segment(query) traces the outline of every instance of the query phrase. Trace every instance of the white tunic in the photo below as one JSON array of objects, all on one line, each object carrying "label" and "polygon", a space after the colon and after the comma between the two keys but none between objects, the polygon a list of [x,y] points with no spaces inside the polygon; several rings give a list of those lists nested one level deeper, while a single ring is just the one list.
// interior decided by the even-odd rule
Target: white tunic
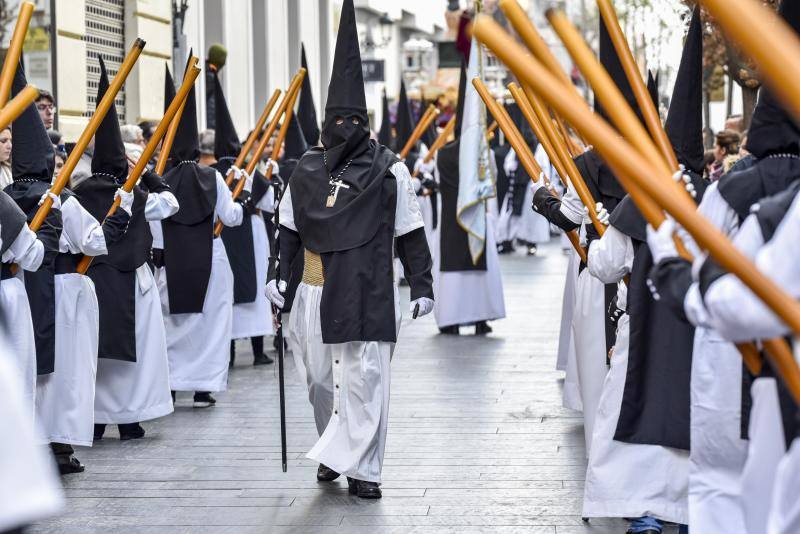
[{"label": "white tunic", "polygon": [[21,231],[3,255],[2,263],[16,263],[20,267],[15,277],[0,281],[0,333],[5,336],[7,350],[4,355],[17,375],[17,382],[23,390],[23,403],[32,422],[35,411],[35,397],[37,369],[34,331],[29,303],[23,280],[23,270],[36,271],[44,258],[44,245],[25,224]]},{"label": "white tunic", "polygon": [[[584,494],[583,517],[639,517],[647,515],[681,524],[688,523],[688,452],[661,446],[627,443],[614,440],[622,404],[628,368],[630,315],[624,314],[618,323],[616,341],[596,412]],[[600,240],[595,240],[590,247],[588,257],[588,270],[605,283],[619,282],[617,306],[625,310],[627,302],[627,287],[620,280],[632,270],[634,256],[632,240],[611,225]]]},{"label": "white tunic", "polygon": [[[78,273],[55,274],[55,357],[54,372],[37,378],[37,390],[36,401],[37,417],[44,441],[85,446],[92,446],[93,437],[95,383],[99,337],[99,310],[93,282],[89,277]],[[59,243],[59,252],[95,256],[107,254],[107,248],[101,224],[71,195],[62,204],[61,211],[63,227]]]},{"label": "white tunic", "polygon": [[[231,339],[237,339],[274,334],[271,307],[263,289],[267,281],[267,271],[270,252],[268,237],[262,214],[250,215],[251,221],[256,269],[257,288],[255,302],[233,304],[233,318]],[[256,206],[260,210],[267,211],[269,206],[274,204],[274,191],[271,187]]]},{"label": "white tunic", "polygon": [[773,492],[773,498],[769,516],[767,533],[772,534],[794,534],[800,531],[800,500],[798,496],[800,492],[800,448],[800,439],[795,439],[789,451],[783,458],[778,467],[775,486]]},{"label": "white tunic", "polygon": [[51,456],[44,447],[37,444],[31,413],[32,409],[24,391],[28,387],[19,382],[12,355],[12,349],[7,345],[5,336],[0,336],[0,433],[3,437],[0,442],[0,532],[25,526],[55,514],[63,508],[64,502],[61,486]]},{"label": "white tunic", "polygon": [[[99,424],[126,424],[144,421],[167,415],[174,410],[170,393],[169,370],[164,320],[159,294],[151,268],[145,263],[137,269],[135,284],[135,314],[136,362],[129,362],[100,356],[98,363],[95,402],[95,422]],[[148,194],[145,206],[145,220],[158,221],[175,214],[179,208],[177,200],[170,191]]]},{"label": "white tunic", "polygon": [[[513,215],[513,208],[510,195],[506,194],[502,204],[497,224],[496,236],[498,241],[511,241],[518,239],[528,243],[539,244],[550,242],[550,224],[547,219],[530,208],[533,198],[533,190],[532,183],[529,179],[525,189],[521,215]],[[516,160],[517,156],[512,148],[505,158],[506,164]],[[536,147],[538,153],[540,147]]]},{"label": "white tunic", "polygon": [[[217,392],[226,390],[232,323],[233,289],[233,276],[222,239],[216,238],[213,243],[211,272],[202,313],[170,314],[166,272],[163,268],[158,269],[156,276],[165,322],[171,389],[177,391],[200,391]],[[217,172],[215,215],[226,226],[240,225],[244,217],[242,207],[233,201],[231,192],[221,175]],[[163,248],[163,236],[160,222],[151,222],[155,248]]]},{"label": "white tunic", "polygon": [[[340,473],[360,480],[380,482],[388,423],[390,380],[390,361],[395,343],[383,342],[352,342],[340,344],[326,344],[322,342],[319,310],[322,288],[300,283],[296,294],[288,327],[288,341],[303,381],[308,384],[310,400],[314,408],[315,419],[320,438],[308,454],[308,458],[323,464]],[[397,195],[394,236],[398,237],[425,226],[407,168],[404,163],[397,163],[389,169],[397,181]],[[280,224],[296,232],[291,201],[291,189],[287,188],[280,205]],[[401,316],[397,289],[395,285],[394,292],[396,326],[399,332]]]}]

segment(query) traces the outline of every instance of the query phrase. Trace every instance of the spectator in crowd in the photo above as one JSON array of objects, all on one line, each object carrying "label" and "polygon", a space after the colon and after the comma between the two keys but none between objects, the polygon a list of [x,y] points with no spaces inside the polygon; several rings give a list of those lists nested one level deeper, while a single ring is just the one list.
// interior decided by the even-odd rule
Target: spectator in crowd
[{"label": "spectator in crowd", "polygon": [[67,152],[61,148],[57,147],[55,151],[55,158],[54,177],[58,175],[63,167],[67,158]]},{"label": "spectator in crowd", "polygon": [[4,189],[13,182],[11,167],[11,153],[12,145],[11,128],[7,127],[0,132],[0,189]]},{"label": "spectator in crowd", "polygon": [[149,141],[153,134],[156,128],[156,124],[151,121],[143,121],[138,124],[138,126],[141,130],[142,135],[145,143],[149,142]]},{"label": "spectator in crowd", "polygon": [[49,130],[53,129],[55,120],[55,115],[57,111],[54,98],[52,94],[45,90],[40,90],[39,95],[35,102],[38,111],[46,129]]},{"label": "spectator in crowd", "polygon": [[717,133],[715,138],[714,153],[715,159],[710,176],[710,181],[716,181],[738,160],[741,137],[739,132],[732,130],[725,129]]},{"label": "spectator in crowd", "polygon": [[710,181],[712,173],[714,169],[715,157],[713,149],[709,149],[704,152],[704,163],[703,161],[704,169],[704,178]]},{"label": "spectator in crowd", "polygon": [[744,132],[744,122],[742,114],[735,114],[728,117],[725,122],[724,129],[727,130],[732,130],[741,134]]},{"label": "spectator in crowd", "polygon": [[215,143],[215,131],[212,129],[206,129],[201,132],[199,136],[200,164],[211,166],[217,162],[214,149]]},{"label": "spectator in crowd", "polygon": [[215,127],[215,112],[214,89],[214,76],[221,71],[226,62],[227,56],[227,50],[222,44],[212,44],[209,48],[206,57],[206,67],[205,71],[206,81],[206,127],[213,130]]},{"label": "spectator in crowd", "polygon": [[121,134],[125,149],[127,155],[134,160],[138,160],[146,144],[144,138],[142,129],[137,125],[127,124],[120,127]]}]

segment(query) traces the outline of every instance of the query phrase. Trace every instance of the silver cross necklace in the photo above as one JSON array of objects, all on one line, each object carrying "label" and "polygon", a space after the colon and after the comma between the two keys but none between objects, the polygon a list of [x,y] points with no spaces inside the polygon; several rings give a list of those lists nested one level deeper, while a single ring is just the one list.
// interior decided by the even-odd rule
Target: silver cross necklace
[{"label": "silver cross necklace", "polygon": [[323,159],[326,170],[330,176],[329,184],[330,186],[329,194],[326,200],[326,207],[331,209],[335,205],[339,192],[341,188],[349,189],[351,187],[340,179],[344,173],[349,167],[353,160],[349,159],[345,165],[335,178],[330,172],[327,165],[327,158],[326,151],[323,151]]}]

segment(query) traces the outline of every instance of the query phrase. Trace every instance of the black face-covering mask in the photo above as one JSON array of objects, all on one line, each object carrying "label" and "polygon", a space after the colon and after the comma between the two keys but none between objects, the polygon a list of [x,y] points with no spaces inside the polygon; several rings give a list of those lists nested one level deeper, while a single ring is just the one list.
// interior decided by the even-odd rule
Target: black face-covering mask
[{"label": "black face-covering mask", "polygon": [[[321,141],[326,150],[326,158],[328,170],[332,171],[338,167],[345,164],[347,160],[354,158],[359,155],[368,147],[370,132],[366,122],[360,116],[346,116],[341,124],[337,124],[337,120],[342,117],[328,117],[323,125],[321,136]],[[358,124],[354,124],[353,118],[358,118]]]}]

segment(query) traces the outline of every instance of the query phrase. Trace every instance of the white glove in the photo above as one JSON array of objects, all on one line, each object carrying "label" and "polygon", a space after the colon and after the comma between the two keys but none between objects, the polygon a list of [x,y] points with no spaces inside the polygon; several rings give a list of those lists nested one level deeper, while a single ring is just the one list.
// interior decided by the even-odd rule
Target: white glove
[{"label": "white glove", "polygon": [[510,155],[504,159],[503,166],[506,175],[514,174],[517,170],[519,165],[518,159],[515,154],[512,156]]},{"label": "white glove", "polygon": [[285,303],[284,297],[279,290],[277,282],[275,279],[269,281],[265,289],[265,294],[269,301],[278,308],[282,309]]},{"label": "white glove", "polygon": [[696,198],[697,193],[689,175],[684,174],[684,167],[681,165],[679,170],[674,173],[672,177],[674,181],[685,188],[692,198]]},{"label": "white glove", "polygon": [[538,180],[534,182],[533,180],[531,184],[532,193],[535,195],[537,191],[543,187],[546,187],[545,177],[543,171],[539,176]]},{"label": "white glove", "polygon": [[647,241],[653,257],[653,263],[657,264],[664,259],[678,257],[679,255],[673,238],[673,234],[675,230],[675,224],[672,219],[667,218],[656,231],[651,225],[647,225]]},{"label": "white glove", "polygon": [[49,196],[52,200],[52,209],[57,210],[61,210],[62,205],[61,200],[59,196],[54,194],[49,188],[41,197],[38,203],[39,207],[45,202],[45,198]]},{"label": "white glove", "polygon": [[421,317],[428,314],[433,310],[434,306],[434,301],[431,299],[426,297],[422,297],[411,301],[410,306],[410,312],[413,316],[414,311],[417,306],[420,306],[417,314],[417,318]]},{"label": "white glove", "polygon": [[274,160],[270,159],[267,160],[267,165],[271,167],[272,167],[272,176],[277,176],[279,173],[279,167],[278,163]]},{"label": "white glove", "polygon": [[241,171],[244,176],[245,181],[244,190],[246,191],[251,192],[253,188],[253,176],[248,174],[246,171],[243,170]]},{"label": "white glove", "polygon": [[134,198],[134,194],[131,192],[127,192],[120,188],[115,192],[115,199],[118,198],[120,199],[120,208],[126,212],[130,217],[132,214],[132,206]]},{"label": "white glove", "polygon": [[428,175],[432,176],[435,170],[436,165],[433,159],[426,163],[424,162],[424,158],[418,158],[415,163],[413,170],[424,176]]},{"label": "white glove", "polygon": [[[610,217],[609,214],[601,202],[597,202],[595,208],[597,215],[597,220],[604,226],[608,226]],[[587,219],[589,216],[589,212],[587,207],[584,207],[584,214]]]}]

